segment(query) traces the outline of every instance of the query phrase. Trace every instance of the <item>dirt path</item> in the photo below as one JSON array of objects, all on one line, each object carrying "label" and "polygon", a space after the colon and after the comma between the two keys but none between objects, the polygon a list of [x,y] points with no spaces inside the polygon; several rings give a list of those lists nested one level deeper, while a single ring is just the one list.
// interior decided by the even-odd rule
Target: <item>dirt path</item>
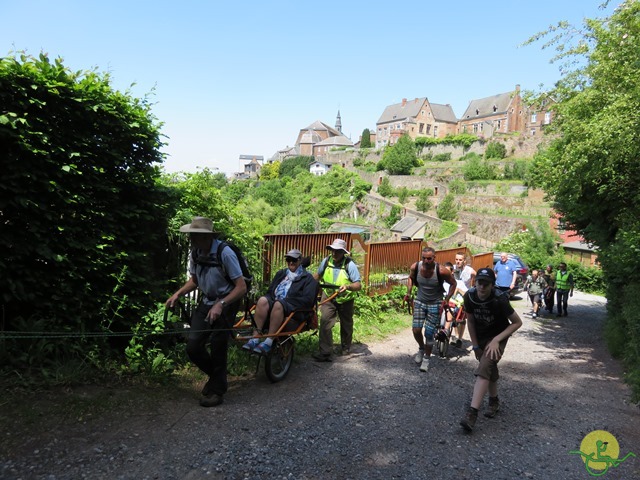
[{"label": "dirt path", "polygon": [[[409,330],[384,342],[360,347],[356,355],[320,365],[307,358],[298,359],[286,381],[271,385],[261,372],[256,379],[234,383],[223,406],[213,409],[200,408],[195,391],[173,391],[171,400],[140,404],[132,394],[129,407],[116,415],[69,419],[35,438],[16,431],[3,431],[4,443],[13,447],[1,449],[0,477],[7,479],[143,478],[284,479],[456,479],[487,478],[576,479],[591,478],[579,456],[568,452],[580,449],[584,436],[595,430],[607,430],[619,444],[619,459],[631,451],[636,454],[609,471],[603,478],[640,479],[640,418],[638,406],[628,404],[629,390],[621,380],[621,368],[607,353],[600,335],[605,308],[603,298],[577,294],[570,302],[570,317],[533,320],[523,315],[524,326],[510,341],[501,368],[501,411],[495,419],[479,418],[474,434],[464,434],[458,422],[472,394],[474,358],[469,352],[452,350],[450,359],[432,359],[432,370],[422,374],[411,358],[416,349]],[[527,310],[524,299],[512,302],[519,312]]]}]

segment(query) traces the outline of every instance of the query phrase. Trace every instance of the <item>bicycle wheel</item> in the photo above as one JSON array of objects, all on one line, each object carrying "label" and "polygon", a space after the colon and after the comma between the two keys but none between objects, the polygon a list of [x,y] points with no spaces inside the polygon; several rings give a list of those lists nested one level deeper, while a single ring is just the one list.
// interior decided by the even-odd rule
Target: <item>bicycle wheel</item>
[{"label": "bicycle wheel", "polygon": [[440,340],[438,343],[438,349],[441,357],[446,357],[446,356],[448,349],[449,343],[449,339],[447,338],[444,340]]},{"label": "bicycle wheel", "polygon": [[291,366],[294,354],[294,338],[291,336],[283,340],[275,339],[271,350],[265,359],[265,372],[269,380],[273,383],[279,382],[285,378],[288,373]]}]

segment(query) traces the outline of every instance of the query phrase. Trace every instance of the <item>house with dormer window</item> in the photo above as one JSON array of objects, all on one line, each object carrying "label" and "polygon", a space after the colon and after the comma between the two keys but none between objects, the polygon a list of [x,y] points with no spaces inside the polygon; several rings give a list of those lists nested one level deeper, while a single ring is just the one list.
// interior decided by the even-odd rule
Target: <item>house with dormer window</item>
[{"label": "house with dormer window", "polygon": [[425,97],[409,101],[405,98],[400,103],[387,106],[376,123],[375,139],[377,148],[395,144],[402,135],[406,134],[414,140],[419,137],[425,137],[442,138],[450,134],[456,134],[457,120],[451,106],[432,103]]},{"label": "house with dormer window", "polygon": [[520,85],[516,85],[515,90],[471,101],[463,115],[459,120],[458,127],[459,133],[467,133],[486,138],[492,137],[496,133],[522,132],[524,128],[524,118],[525,114],[520,93]]}]

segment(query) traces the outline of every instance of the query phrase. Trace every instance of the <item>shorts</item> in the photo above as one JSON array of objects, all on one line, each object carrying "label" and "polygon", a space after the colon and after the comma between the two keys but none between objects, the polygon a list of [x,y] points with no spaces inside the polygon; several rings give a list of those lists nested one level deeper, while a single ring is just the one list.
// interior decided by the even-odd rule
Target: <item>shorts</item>
[{"label": "shorts", "polygon": [[[478,366],[474,372],[474,376],[479,376],[488,380],[491,382],[495,382],[499,379],[498,362],[501,360],[493,360],[483,354],[479,362]],[[503,355],[508,341],[508,337],[499,343],[499,348],[501,359]],[[489,343],[491,339],[479,341],[479,345],[484,351],[484,347]]]},{"label": "shorts", "polygon": [[539,304],[541,303],[541,294],[539,293],[535,294],[529,294],[530,302],[531,300],[532,305],[536,303]]},{"label": "shorts", "polygon": [[[288,322],[282,332],[289,332],[297,330],[301,323],[305,323],[309,319],[311,315],[311,311],[299,311],[294,313],[293,317]],[[265,332],[269,327],[269,320],[271,316],[271,312],[274,305],[277,300],[267,297],[266,296],[269,306],[268,314],[264,326]],[[288,319],[287,318],[292,312],[286,302],[279,302],[282,304],[284,313],[284,320]]]},{"label": "shorts", "polygon": [[424,327],[425,331],[425,337],[428,338],[432,337],[440,323],[440,312],[441,302],[426,304],[414,299],[414,310],[412,327],[420,329]]}]

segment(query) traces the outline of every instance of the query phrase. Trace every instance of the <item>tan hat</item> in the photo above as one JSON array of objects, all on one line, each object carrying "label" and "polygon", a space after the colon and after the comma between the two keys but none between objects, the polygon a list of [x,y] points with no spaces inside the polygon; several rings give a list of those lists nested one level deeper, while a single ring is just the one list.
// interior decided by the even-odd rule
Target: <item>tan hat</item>
[{"label": "tan hat", "polygon": [[194,217],[191,223],[184,225],[180,228],[180,232],[187,233],[214,233],[213,228],[213,223],[210,219],[203,217]]},{"label": "tan hat", "polygon": [[326,248],[330,250],[343,250],[348,256],[350,253],[347,249],[347,245],[345,240],[341,239],[336,239],[332,244],[327,246]]},{"label": "tan hat", "polygon": [[285,258],[290,258],[299,259],[302,255],[301,251],[298,249],[292,249],[285,254]]}]

